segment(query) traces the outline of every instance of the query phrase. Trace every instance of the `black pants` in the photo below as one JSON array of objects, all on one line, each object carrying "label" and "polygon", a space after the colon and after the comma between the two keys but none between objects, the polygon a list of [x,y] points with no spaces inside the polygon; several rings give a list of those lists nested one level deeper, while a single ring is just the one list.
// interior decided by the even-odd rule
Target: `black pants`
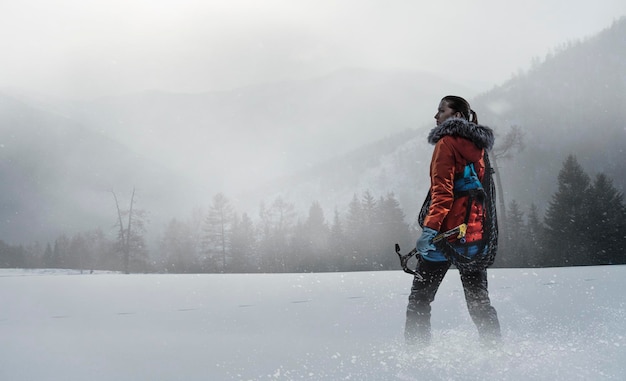
[{"label": "black pants", "polygon": [[[440,285],[451,264],[450,262],[432,262],[420,258],[416,271],[423,279],[416,276],[413,281],[406,314],[405,337],[407,343],[412,344],[420,343],[429,344],[431,337],[431,304]],[[459,270],[469,313],[477,328],[482,343],[488,344],[500,341],[500,327],[496,310],[491,304],[488,292],[487,269],[475,271]]]}]

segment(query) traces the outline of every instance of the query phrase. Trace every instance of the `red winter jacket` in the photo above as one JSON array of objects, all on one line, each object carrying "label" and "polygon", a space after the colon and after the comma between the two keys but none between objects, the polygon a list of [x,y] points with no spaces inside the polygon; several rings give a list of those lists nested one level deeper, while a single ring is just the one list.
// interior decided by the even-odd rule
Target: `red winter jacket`
[{"label": "red winter jacket", "polygon": [[[443,232],[456,227],[464,222],[467,211],[468,196],[459,197],[455,199],[453,191],[455,175],[463,172],[464,167],[469,163],[473,163],[478,176],[482,183],[485,171],[484,156],[484,150],[492,148],[494,141],[493,132],[489,127],[478,125],[459,118],[451,118],[433,129],[429,134],[428,141],[435,146],[431,162],[430,171],[431,183],[430,187],[431,201],[430,207],[424,221],[424,225],[439,232]],[[473,242],[483,238],[483,206],[478,202],[474,202],[470,212],[466,237],[466,242]]]}]

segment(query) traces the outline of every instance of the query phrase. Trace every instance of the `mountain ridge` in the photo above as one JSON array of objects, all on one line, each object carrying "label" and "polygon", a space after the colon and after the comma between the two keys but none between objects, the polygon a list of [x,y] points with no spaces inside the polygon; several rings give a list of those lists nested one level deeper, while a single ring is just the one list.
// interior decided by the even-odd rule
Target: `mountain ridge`
[{"label": "mountain ridge", "polygon": [[[390,73],[351,69],[330,74],[320,79],[251,87],[234,91],[196,95],[155,92],[100,99],[95,102],[61,103],[53,100],[8,94],[0,98],[0,124],[6,135],[19,137],[19,141],[4,142],[2,177],[12,180],[2,186],[3,202],[0,214],[4,222],[0,224],[0,238],[10,243],[49,241],[58,234],[100,227],[109,231],[116,220],[111,190],[128,193],[136,186],[140,207],[149,210],[153,222],[149,229],[158,233],[169,219],[186,215],[194,208],[207,206],[214,194],[221,191],[236,199],[248,189],[258,188],[261,180],[268,181],[314,166],[376,141],[381,136],[393,135],[395,130],[406,130],[414,121],[387,91],[431,94],[436,91],[423,85],[428,81],[412,79],[413,87],[398,89],[406,73]],[[257,206],[259,201],[244,200],[243,204]],[[276,100],[267,94],[284,94]],[[402,96],[403,102],[414,101],[408,96]],[[440,87],[443,81],[429,78]],[[416,83],[423,84],[419,89],[414,89]],[[414,78],[425,78],[421,72]],[[374,114],[379,121],[370,121]],[[262,121],[250,126],[252,120]],[[263,107],[252,107],[256,102]]]},{"label": "mountain ridge", "polygon": [[[546,208],[557,185],[557,177],[562,164],[569,154],[576,155],[586,172],[593,176],[601,171],[614,179],[614,185],[623,192],[626,188],[626,154],[623,148],[626,144],[626,18],[622,18],[603,31],[582,41],[570,42],[547,55],[543,62],[536,62],[533,68],[486,92],[467,98],[478,113],[480,123],[492,127],[496,135],[496,148],[513,126],[518,127],[523,132],[524,150],[512,152],[512,160],[501,158],[498,162],[504,192],[501,196],[507,204],[512,200],[518,201],[526,212],[532,203],[542,210]],[[351,197],[366,191],[372,192],[375,196],[393,192],[399,200],[410,222],[418,212],[428,187],[428,164],[433,147],[426,144],[426,136],[431,127],[424,124],[398,143],[397,151],[378,152],[371,148],[373,157],[368,160],[375,163],[366,168],[345,190],[332,189],[327,195],[316,191],[336,173],[344,173],[341,162],[350,161],[345,157],[326,164],[328,176],[323,171],[299,185],[296,181],[285,180],[287,191],[281,191],[278,186],[265,196],[266,202],[281,195],[311,199],[321,198],[326,201],[326,210],[331,211],[336,205],[345,210]],[[432,105],[433,113],[436,107],[437,97]]]},{"label": "mountain ridge", "polygon": [[568,154],[576,154],[582,166],[592,174],[602,171],[614,179],[619,190],[626,190],[626,153],[626,18],[622,18],[604,31],[586,40],[567,44],[527,71],[478,96],[463,87],[420,73],[408,79],[406,72],[390,73],[351,69],[304,81],[261,85],[226,92],[183,94],[153,92],[74,103],[30,101],[0,93],[0,126],[3,132],[0,151],[0,239],[10,243],[50,241],[55,235],[100,227],[108,229],[116,222],[111,190],[128,193],[136,186],[138,190],[138,207],[147,209],[153,222],[149,228],[156,238],[168,219],[184,217],[195,207],[205,207],[216,193],[223,192],[234,201],[238,211],[253,215],[261,202],[271,203],[277,196],[295,204],[303,214],[313,201],[319,201],[327,212],[345,208],[352,197],[368,190],[377,198],[393,191],[410,221],[414,220],[428,186],[428,165],[433,148],[425,140],[438,102],[445,94],[461,94],[471,102],[482,123],[495,129],[497,144],[513,125],[525,131],[526,150],[514,153],[513,160],[499,160],[506,203],[516,199],[524,209],[534,202],[543,209],[556,189],[558,171]]}]

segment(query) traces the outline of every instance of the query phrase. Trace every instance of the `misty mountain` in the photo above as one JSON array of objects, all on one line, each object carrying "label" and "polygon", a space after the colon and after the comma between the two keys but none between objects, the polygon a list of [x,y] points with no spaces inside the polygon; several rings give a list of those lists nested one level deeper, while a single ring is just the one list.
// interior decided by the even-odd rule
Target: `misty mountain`
[{"label": "misty mountain", "polygon": [[136,154],[127,147],[72,120],[55,113],[29,105],[12,97],[0,94],[0,124],[2,132],[0,146],[0,238],[6,242],[26,243],[51,240],[64,233],[68,234],[100,227],[105,230],[113,226],[118,219],[111,190],[117,193],[122,209],[127,209],[133,187],[137,187],[137,208],[150,208],[153,217],[158,218],[161,213],[176,213],[175,205],[179,204],[172,194],[181,194],[181,186],[190,183],[176,173]]},{"label": "misty mountain", "polygon": [[603,171],[613,179],[618,189],[626,189],[626,113],[626,18],[622,18],[604,31],[584,41],[570,42],[558,47],[541,62],[536,62],[532,69],[485,94],[476,97],[473,103],[478,110],[483,110],[484,119],[501,131],[513,125],[520,126],[525,133],[526,148],[512,159],[499,162],[509,200],[514,198],[528,205],[531,201],[544,206],[556,188],[558,171],[569,154],[577,155],[578,160],[591,176]]},{"label": "misty mountain", "polygon": [[138,187],[138,207],[148,210],[152,222],[148,228],[155,237],[170,218],[186,218],[193,207],[206,206],[214,194],[221,191],[233,200],[238,211],[256,215],[260,201],[270,203],[280,195],[304,213],[315,199],[330,213],[333,208],[345,209],[353,196],[369,190],[376,198],[393,191],[410,221],[414,220],[428,186],[427,172],[432,148],[425,139],[434,124],[433,116],[440,97],[455,93],[469,98],[482,123],[492,127],[500,140],[512,126],[520,126],[525,134],[525,149],[508,160],[498,160],[507,202],[515,198],[525,209],[532,201],[543,209],[556,189],[558,172],[567,155],[574,154],[589,173],[606,172],[620,190],[626,189],[626,153],[626,18],[590,39],[562,45],[542,60],[536,59],[532,68],[488,92],[472,98],[470,90],[424,73],[347,69],[324,77],[255,86],[230,91],[190,94],[152,92],[69,103],[32,101],[0,94],[0,178],[0,239],[12,243],[50,240],[63,231],[68,234],[97,227],[110,228],[117,220],[110,190],[116,190],[124,209],[133,187]]},{"label": "misty mountain", "polygon": [[[268,193],[250,191],[269,188],[260,184],[283,184],[275,178],[292,173],[303,173],[333,158],[355,151],[358,165],[342,175],[343,179],[359,177],[371,161],[359,159],[359,147],[365,146],[365,157],[370,156],[369,147],[381,147],[375,142],[384,137],[406,136],[406,132],[415,122],[431,117],[433,100],[439,97],[441,88],[464,90],[462,86],[455,85],[428,74],[413,72],[382,72],[347,68],[320,78],[255,86],[231,91],[196,94],[176,94],[157,91],[71,103],[14,94],[0,96],[0,125],[2,129],[1,177],[0,239],[12,243],[53,240],[60,233],[70,234],[99,227],[109,229],[116,221],[115,207],[110,190],[116,190],[122,207],[126,209],[133,186],[137,188],[137,207],[148,211],[151,222],[149,229],[155,238],[170,218],[185,218],[194,207],[206,207],[215,193],[222,191],[235,200],[239,210],[253,212]],[[312,200],[298,197],[307,208]]]},{"label": "misty mountain", "polygon": [[[313,201],[318,201],[325,210],[326,216],[330,219],[335,209],[343,215],[354,196],[361,199],[366,191],[377,199],[390,193],[394,194],[405,211],[415,211],[420,207],[429,185],[428,178],[429,161],[432,154],[432,146],[427,143],[426,138],[431,127],[418,129],[408,129],[358,148],[349,153],[317,165],[293,176],[287,176],[271,181],[264,186],[244,194],[242,200],[261,200],[268,206],[279,197],[294,204],[298,211],[306,212]],[[250,209],[256,205],[244,205]],[[407,216],[408,220],[413,220],[413,216]]]},{"label": "misty mountain", "polygon": [[417,121],[432,113],[432,99],[439,97],[442,88],[468,92],[466,88],[425,73],[415,72],[388,72],[359,69],[345,69],[323,77],[302,81],[281,82],[226,91],[195,94],[180,94],[152,92],[78,103],[66,109],[67,115],[94,129],[125,143],[136,151],[192,176],[207,179],[213,177],[221,180],[217,188],[229,192],[255,188],[258,183],[296,172],[341,155],[386,136],[413,127]]},{"label": "misty mountain", "polygon": [[[524,134],[524,149],[520,152],[513,151],[512,158],[498,160],[504,191],[503,197],[507,204],[515,198],[526,212],[532,202],[542,209],[546,207],[557,187],[557,176],[567,156],[574,153],[587,173],[593,175],[603,172],[611,177],[618,189],[626,190],[626,82],[626,17],[601,33],[584,41],[565,43],[542,60],[535,59],[532,69],[481,95],[468,99],[478,113],[480,123],[492,127],[496,135],[496,148],[512,126],[520,126]],[[328,211],[334,208],[345,209],[353,195],[361,196],[364,191],[369,191],[375,196],[382,196],[389,192],[395,193],[407,215],[407,220],[413,221],[418,212],[428,187],[428,167],[433,148],[426,143],[427,134],[434,125],[428,113],[428,117],[414,120],[416,129],[392,136],[295,176],[276,181],[255,197],[269,201],[280,195],[304,208],[307,200],[319,200]],[[434,115],[436,105],[447,89],[432,95],[428,106]]]}]

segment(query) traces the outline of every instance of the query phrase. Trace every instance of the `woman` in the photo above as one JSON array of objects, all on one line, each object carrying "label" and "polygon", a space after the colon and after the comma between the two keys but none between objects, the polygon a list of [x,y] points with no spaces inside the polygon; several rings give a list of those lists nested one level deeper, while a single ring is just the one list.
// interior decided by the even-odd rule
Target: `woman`
[{"label": "woman", "polygon": [[[406,314],[405,337],[407,343],[429,345],[431,338],[430,305],[448,269],[453,263],[459,270],[469,313],[476,326],[483,346],[499,343],[501,334],[496,310],[491,306],[488,292],[487,267],[493,263],[497,246],[497,222],[495,216],[495,195],[491,181],[491,172],[486,151],[492,148],[494,141],[493,131],[488,127],[479,125],[476,114],[465,99],[457,96],[446,96],[441,100],[435,117],[437,125],[429,134],[428,141],[435,146],[430,166],[430,189],[419,218],[423,231],[416,244],[418,255],[417,275],[413,281]],[[463,226],[459,232],[446,239],[432,241],[439,233]]]}]

